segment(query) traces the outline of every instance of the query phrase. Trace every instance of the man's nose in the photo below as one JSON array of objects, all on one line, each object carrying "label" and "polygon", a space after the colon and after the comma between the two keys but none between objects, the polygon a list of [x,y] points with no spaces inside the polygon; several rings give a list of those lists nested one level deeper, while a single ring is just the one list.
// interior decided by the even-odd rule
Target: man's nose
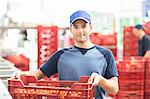
[{"label": "man's nose", "polygon": [[83,31],[83,29],[81,28],[79,28],[79,32],[82,33]]}]

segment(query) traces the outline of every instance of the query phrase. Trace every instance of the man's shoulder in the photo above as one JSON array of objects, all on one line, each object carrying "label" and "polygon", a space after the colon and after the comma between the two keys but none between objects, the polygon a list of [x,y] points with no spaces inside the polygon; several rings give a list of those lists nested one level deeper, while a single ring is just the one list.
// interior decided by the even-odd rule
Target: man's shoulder
[{"label": "man's shoulder", "polygon": [[104,54],[105,53],[110,53],[111,52],[108,48],[98,45],[96,45],[97,50]]},{"label": "man's shoulder", "polygon": [[150,35],[145,34],[142,41],[146,43],[150,43]]},{"label": "man's shoulder", "polygon": [[146,33],[145,38],[149,40],[150,40],[150,35],[147,35]]},{"label": "man's shoulder", "polygon": [[63,48],[57,51],[56,53],[62,53],[69,50],[73,48],[74,47],[71,47],[67,48]]}]

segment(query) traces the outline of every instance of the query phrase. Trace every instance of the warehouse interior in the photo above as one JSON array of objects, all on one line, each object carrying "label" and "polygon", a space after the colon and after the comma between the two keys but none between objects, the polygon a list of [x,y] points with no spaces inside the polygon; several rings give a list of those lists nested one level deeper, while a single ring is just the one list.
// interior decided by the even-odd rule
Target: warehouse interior
[{"label": "warehouse interior", "polygon": [[[0,67],[0,95],[1,99],[66,99],[94,99],[92,92],[88,90],[88,94],[86,93],[86,97],[81,95],[85,92],[79,91],[69,91],[73,94],[67,94],[66,96],[65,90],[56,94],[56,90],[52,89],[55,86],[56,88],[61,86],[54,85],[52,81],[58,82],[58,75],[53,75],[49,78],[43,79],[40,84],[34,77],[20,77],[20,79],[14,80],[14,76],[16,72],[27,71],[33,72],[40,68],[55,52],[63,48],[68,48],[74,45],[73,36],[70,31],[70,27],[69,18],[72,13],[78,10],[83,10],[88,12],[91,16],[93,28],[90,37],[92,43],[102,46],[111,50],[114,56],[115,61],[119,74],[118,78],[119,84],[119,92],[115,95],[110,95],[106,96],[106,99],[150,99],[150,57],[138,56],[138,38],[133,35],[133,29],[135,25],[140,24],[145,27],[146,31],[146,35],[150,36],[150,0],[112,0],[114,1],[106,0],[50,0],[0,0]],[[27,89],[29,85],[33,87],[32,91]],[[65,84],[67,83],[62,83],[64,88],[59,89],[65,89]],[[42,88],[37,91],[36,90],[37,87]],[[82,89],[79,84],[77,88]],[[45,83],[48,79],[50,82]],[[42,90],[46,89],[47,93]],[[49,90],[50,84],[52,86]],[[24,83],[24,85],[20,84]],[[42,84],[44,85],[37,85]]]}]

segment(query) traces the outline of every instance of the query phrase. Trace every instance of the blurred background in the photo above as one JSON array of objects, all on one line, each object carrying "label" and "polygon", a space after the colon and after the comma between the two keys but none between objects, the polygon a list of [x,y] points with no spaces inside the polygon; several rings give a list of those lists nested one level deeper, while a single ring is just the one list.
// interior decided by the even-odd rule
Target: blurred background
[{"label": "blurred background", "polygon": [[[99,45],[109,48],[113,53],[116,59],[117,66],[119,71],[120,77],[119,81],[123,83],[120,84],[120,92],[118,96],[114,96],[114,98],[121,99],[150,99],[150,93],[149,76],[150,66],[149,61],[147,62],[140,57],[138,57],[137,48],[137,43],[138,41],[136,37],[132,35],[132,28],[137,24],[143,24],[147,29],[147,33],[150,34],[150,0],[85,0],[23,0],[0,0],[0,74],[1,82],[5,85],[2,87],[6,90],[1,96],[6,97],[11,99],[11,96],[7,94],[11,91],[6,89],[8,88],[8,79],[12,76],[14,72],[19,71],[34,71],[40,67],[54,52],[62,48],[72,46],[74,43],[72,36],[69,30],[69,18],[72,13],[77,10],[84,10],[91,14],[93,27],[91,38],[92,42]],[[132,79],[134,83],[129,83]]]}]

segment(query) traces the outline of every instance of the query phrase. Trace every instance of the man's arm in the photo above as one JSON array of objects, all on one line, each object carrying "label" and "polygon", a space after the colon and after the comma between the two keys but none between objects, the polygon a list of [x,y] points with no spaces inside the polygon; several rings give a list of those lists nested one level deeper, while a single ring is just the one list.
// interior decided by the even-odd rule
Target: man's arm
[{"label": "man's arm", "polygon": [[32,71],[25,71],[17,72],[14,74],[15,78],[17,78],[21,76],[22,75],[29,76],[33,76],[39,80],[45,77],[44,73],[39,69],[34,72]]},{"label": "man's arm", "polygon": [[88,81],[90,84],[91,82],[93,86],[99,86],[103,89],[109,94],[113,94],[113,95],[117,94],[117,93],[119,89],[118,81],[118,77],[113,77],[109,79],[107,79],[100,75],[96,73],[92,73],[92,74]]},{"label": "man's arm", "polygon": [[35,77],[39,80],[45,77],[44,73],[39,69],[34,73],[34,77]]},{"label": "man's arm", "polygon": [[150,50],[146,51],[145,55],[144,56],[144,57],[149,58],[150,58]]}]

